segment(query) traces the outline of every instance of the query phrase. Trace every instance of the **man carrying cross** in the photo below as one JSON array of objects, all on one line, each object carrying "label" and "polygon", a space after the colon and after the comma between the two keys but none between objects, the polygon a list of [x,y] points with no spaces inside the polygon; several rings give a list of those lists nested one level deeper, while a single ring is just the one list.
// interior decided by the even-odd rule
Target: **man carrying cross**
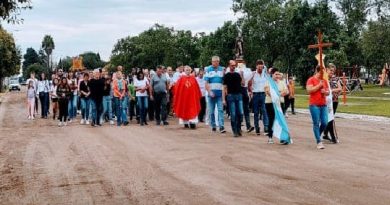
[{"label": "man carrying cross", "polygon": [[319,64],[316,68],[315,75],[308,79],[306,85],[306,89],[310,96],[309,99],[309,107],[312,119],[313,125],[313,130],[315,137],[317,145],[317,149],[323,149],[325,148],[322,142],[321,134],[325,129],[327,125],[328,121],[328,116],[327,109],[326,98],[329,94],[329,86],[327,80],[324,80],[323,52],[323,47],[328,47],[333,44],[327,43],[322,43],[322,35],[320,32],[318,35],[318,44],[310,45],[309,48],[319,48]]}]

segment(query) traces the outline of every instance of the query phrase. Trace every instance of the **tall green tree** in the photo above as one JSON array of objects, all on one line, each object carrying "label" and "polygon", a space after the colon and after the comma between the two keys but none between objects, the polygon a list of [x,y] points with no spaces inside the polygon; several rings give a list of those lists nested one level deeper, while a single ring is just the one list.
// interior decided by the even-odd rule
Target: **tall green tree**
[{"label": "tall green tree", "polygon": [[55,48],[55,46],[53,38],[49,35],[45,35],[42,41],[42,42],[41,48],[45,51],[47,58],[47,65],[46,63],[48,69],[52,70],[51,65],[51,57],[52,53]]},{"label": "tall green tree", "polygon": [[24,20],[17,17],[20,14],[21,10],[27,9],[31,9],[32,8],[31,4],[31,0],[1,0],[0,3],[0,19],[5,20],[11,23],[18,23]]},{"label": "tall green tree", "polygon": [[27,68],[28,67],[33,64],[41,62],[37,52],[36,53],[35,49],[31,48],[27,48],[26,52],[23,56],[23,60],[24,59],[22,67],[23,73],[25,75]]},{"label": "tall green tree", "polygon": [[62,71],[68,72],[72,66],[73,60],[71,57],[67,56],[64,58],[60,59],[60,61],[58,63],[57,68],[60,68],[64,70]]},{"label": "tall green tree", "polygon": [[372,21],[368,22],[367,28],[363,31],[362,36],[361,46],[363,50],[363,52],[365,63],[368,69],[369,73],[379,73],[383,67],[384,64],[390,61],[390,18],[383,18],[376,21]]},{"label": "tall green tree", "polygon": [[16,47],[13,36],[10,34],[5,30],[0,27],[0,92],[2,89],[3,81],[4,77],[6,77],[14,75],[19,73],[20,69],[21,57],[20,50]]},{"label": "tall green tree", "polygon": [[222,65],[227,65],[228,61],[234,58],[235,52],[235,46],[236,38],[238,35],[238,29],[236,24],[230,21],[226,22],[214,32],[210,33],[210,35],[206,36],[203,34],[199,41],[201,45],[199,49],[200,49],[199,61],[201,66],[208,66],[211,62],[211,57],[215,55],[220,56]]},{"label": "tall green tree", "polygon": [[100,59],[100,55],[98,53],[90,52],[86,52],[80,55],[81,56],[83,57],[83,65],[88,69],[102,68],[105,64],[105,62],[104,62]]}]

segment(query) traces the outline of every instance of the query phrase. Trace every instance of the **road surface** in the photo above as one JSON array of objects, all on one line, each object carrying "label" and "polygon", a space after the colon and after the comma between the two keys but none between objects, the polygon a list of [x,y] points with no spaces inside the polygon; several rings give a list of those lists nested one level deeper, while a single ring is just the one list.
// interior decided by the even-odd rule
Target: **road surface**
[{"label": "road surface", "polygon": [[338,133],[341,141],[340,145],[327,145],[325,150],[316,150],[309,116],[304,114],[289,117],[288,121],[294,141],[293,145],[285,146],[277,144],[268,146],[266,136],[257,136],[253,133],[247,134],[240,138],[233,138],[231,133],[221,134],[212,133],[208,127],[202,125],[196,130],[185,130],[178,125],[176,120],[171,120],[171,125],[167,127],[158,127],[153,124],[141,128],[133,122],[127,127],[108,126],[94,128],[74,122],[67,127],[59,128],[54,120],[27,120],[25,93],[14,93],[6,94],[0,107],[0,204],[162,204],[166,205],[177,204],[245,204],[298,204],[302,205],[349,204],[358,205],[377,204],[390,205],[390,124],[337,119]]}]

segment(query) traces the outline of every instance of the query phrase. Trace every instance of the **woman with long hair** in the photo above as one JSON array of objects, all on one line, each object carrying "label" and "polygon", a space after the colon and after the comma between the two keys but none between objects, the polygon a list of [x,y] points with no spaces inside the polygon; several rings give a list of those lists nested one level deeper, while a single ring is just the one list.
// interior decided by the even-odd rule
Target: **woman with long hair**
[{"label": "woman with long hair", "polygon": [[71,93],[68,106],[68,111],[70,123],[74,118],[75,120],[77,113],[78,89],[78,87],[77,78],[75,77],[73,72],[69,72],[67,82],[71,90]]},{"label": "woman with long hair", "polygon": [[48,114],[48,110],[49,108],[48,106],[50,85],[49,81],[46,77],[45,73],[41,73],[40,79],[39,79],[38,83],[38,87],[37,92],[39,95],[39,97],[41,105],[41,118],[47,118]]},{"label": "woman with long hair", "polygon": [[50,88],[50,95],[52,103],[53,115],[53,120],[55,120],[56,115],[58,108],[58,103],[57,88],[59,83],[59,79],[57,78],[53,78],[51,87]]},{"label": "woman with long hair", "polygon": [[67,78],[63,77],[62,76],[61,81],[57,88],[58,101],[59,105],[59,118],[60,122],[59,122],[58,126],[62,126],[67,125],[68,111],[68,107],[69,99],[71,95],[71,89],[69,85],[68,86]]},{"label": "woman with long hair", "polygon": [[140,71],[137,73],[137,77],[134,82],[134,87],[135,85],[136,91],[137,103],[139,108],[140,114],[140,124],[141,126],[146,125],[148,125],[146,119],[147,112],[148,108],[148,96],[149,82],[142,71]]}]

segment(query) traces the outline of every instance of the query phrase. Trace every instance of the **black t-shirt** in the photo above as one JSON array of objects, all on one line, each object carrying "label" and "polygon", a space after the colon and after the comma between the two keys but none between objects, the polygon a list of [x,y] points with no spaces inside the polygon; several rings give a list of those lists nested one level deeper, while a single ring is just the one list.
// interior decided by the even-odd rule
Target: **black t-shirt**
[{"label": "black t-shirt", "polygon": [[[89,87],[87,84],[90,84],[87,82],[87,83],[86,85],[85,81],[81,81],[80,84],[80,91],[84,91],[82,92],[88,93],[89,91]],[[86,98],[86,96],[81,92],[80,93],[80,97],[82,98]]]},{"label": "black t-shirt", "polygon": [[109,84],[104,83],[103,97],[104,96],[110,96],[111,89],[111,85]]},{"label": "black t-shirt", "polygon": [[230,94],[240,94],[241,92],[241,83],[242,79],[239,73],[233,72],[235,73],[229,72],[227,73],[226,73],[223,80],[223,84],[227,86],[227,93]]},{"label": "black t-shirt", "polygon": [[90,98],[94,100],[101,101],[103,97],[104,85],[104,79],[91,79],[89,83],[89,88],[91,93],[90,94]]}]

